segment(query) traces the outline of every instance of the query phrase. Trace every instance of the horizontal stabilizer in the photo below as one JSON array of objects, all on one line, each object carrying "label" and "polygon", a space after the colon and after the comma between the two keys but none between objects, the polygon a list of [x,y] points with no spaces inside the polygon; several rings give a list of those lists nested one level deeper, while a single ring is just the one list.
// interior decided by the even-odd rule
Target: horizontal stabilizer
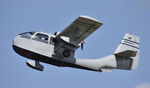
[{"label": "horizontal stabilizer", "polygon": [[116,55],[126,57],[135,57],[137,52],[138,51],[127,50],[125,51],[114,54]]}]

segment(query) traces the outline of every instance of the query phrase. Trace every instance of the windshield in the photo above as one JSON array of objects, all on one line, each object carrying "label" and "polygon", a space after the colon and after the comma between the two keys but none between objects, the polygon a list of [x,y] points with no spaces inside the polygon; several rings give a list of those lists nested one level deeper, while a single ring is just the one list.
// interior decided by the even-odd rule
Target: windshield
[{"label": "windshield", "polygon": [[36,32],[25,32],[18,35],[28,36],[31,36]]}]

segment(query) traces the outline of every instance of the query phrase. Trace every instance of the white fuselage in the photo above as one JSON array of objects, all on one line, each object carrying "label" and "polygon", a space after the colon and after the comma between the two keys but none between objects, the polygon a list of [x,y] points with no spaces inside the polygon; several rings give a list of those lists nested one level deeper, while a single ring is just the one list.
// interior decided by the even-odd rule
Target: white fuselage
[{"label": "white fuselage", "polygon": [[[71,67],[83,69],[97,71],[101,71],[102,67],[104,69],[112,70],[110,69],[124,69],[128,70],[132,69],[132,66],[134,66],[133,60],[135,59],[126,56],[122,56],[122,54],[128,55],[133,52],[131,52],[127,51],[123,53],[119,53],[106,56],[106,57],[95,59],[78,59],[74,58],[74,56],[75,50],[80,46],[75,46],[71,44],[69,44],[68,40],[61,39],[61,38],[56,40],[54,35],[49,34],[40,32],[27,32],[20,34],[14,38],[13,43],[13,47],[16,52],[22,56],[29,58],[33,60],[50,64],[58,66],[67,67]],[[132,48],[133,46],[126,45],[127,48],[127,46]],[[128,35],[127,33],[125,37]],[[126,48],[129,50],[131,49]],[[65,39],[67,39],[66,37]],[[117,55],[119,54],[119,56]],[[29,62],[28,64],[30,64]],[[122,45],[121,46],[122,48]]]},{"label": "white fuselage", "polygon": [[[43,41],[36,39],[36,35],[42,32],[36,32],[31,36],[29,36],[27,37],[23,35],[18,35],[18,36],[14,38],[13,42],[13,46],[18,48],[20,49],[15,49],[14,47],[14,49],[17,53],[23,56],[31,59],[36,60],[59,66],[66,66],[80,68],[91,70],[99,71],[102,66],[106,66],[104,65],[108,63],[103,63],[105,62],[107,61],[106,59],[106,61],[102,59],[97,59],[93,60],[87,59],[75,59],[73,54],[70,55],[70,57],[64,57],[61,55],[60,55],[57,57],[53,56],[55,55],[55,49],[58,49],[54,47],[56,46],[54,45],[56,44],[52,43],[51,37],[55,38],[54,37],[56,36],[50,34],[42,33],[43,34],[47,35],[48,37],[47,41]],[[110,55],[112,56],[108,56],[108,59],[112,59],[112,61],[116,61],[115,60],[115,59],[114,55]],[[114,62],[112,63],[114,64],[108,64],[111,65],[111,67],[116,67],[116,63]],[[23,52],[24,50],[28,52],[32,52],[26,54],[26,52]],[[60,49],[61,50],[57,52],[59,53],[64,49]],[[57,63],[57,60],[58,62],[59,60],[58,64],[54,64],[56,60],[56,62]],[[64,63],[60,65],[57,65],[60,64],[60,63]],[[60,45],[58,47],[62,45],[60,43]],[[104,64],[100,64],[98,63],[102,63]],[[21,49],[22,53],[20,51]],[[39,57],[42,56],[44,57]],[[33,53],[35,54],[32,54]]]}]

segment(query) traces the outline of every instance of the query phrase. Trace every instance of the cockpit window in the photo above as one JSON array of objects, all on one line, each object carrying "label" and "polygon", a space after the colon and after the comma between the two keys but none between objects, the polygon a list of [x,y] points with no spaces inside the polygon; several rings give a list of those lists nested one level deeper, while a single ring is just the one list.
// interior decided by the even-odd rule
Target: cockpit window
[{"label": "cockpit window", "polygon": [[31,37],[35,32],[26,32],[19,34],[20,35],[27,36]]},{"label": "cockpit window", "polygon": [[48,40],[49,36],[45,34],[39,33],[38,33],[31,39],[33,40],[45,43],[48,43]]},{"label": "cockpit window", "polygon": [[43,40],[48,40],[48,35],[43,34],[39,33],[34,36],[37,38]]}]

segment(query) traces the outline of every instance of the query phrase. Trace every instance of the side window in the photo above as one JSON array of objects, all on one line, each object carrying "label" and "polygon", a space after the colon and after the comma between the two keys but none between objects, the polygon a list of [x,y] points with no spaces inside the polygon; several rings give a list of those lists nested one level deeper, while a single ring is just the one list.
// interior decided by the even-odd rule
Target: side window
[{"label": "side window", "polygon": [[35,35],[36,38],[43,40],[48,40],[48,35],[38,33],[38,34]]},{"label": "side window", "polygon": [[32,39],[35,40],[42,42],[47,43],[48,43],[48,35],[43,34],[39,33],[38,33],[34,36],[36,37]]}]

